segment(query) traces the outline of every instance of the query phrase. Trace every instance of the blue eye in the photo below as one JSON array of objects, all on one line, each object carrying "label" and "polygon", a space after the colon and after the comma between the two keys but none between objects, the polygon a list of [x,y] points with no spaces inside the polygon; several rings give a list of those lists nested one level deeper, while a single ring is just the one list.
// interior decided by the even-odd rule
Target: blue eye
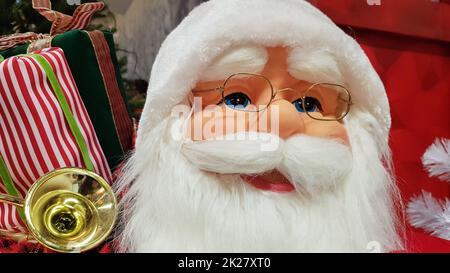
[{"label": "blue eye", "polygon": [[320,102],[316,99],[311,97],[306,97],[305,104],[306,109],[304,109],[303,104],[303,100],[301,99],[299,99],[293,102],[294,106],[296,107],[297,111],[302,113],[307,112],[311,113],[312,112],[316,112],[320,110],[321,110],[321,106]]},{"label": "blue eye", "polygon": [[231,108],[236,109],[243,109],[247,107],[251,102],[250,98],[246,95],[242,93],[238,92],[240,93],[235,93],[228,95],[225,97],[224,98],[224,103]]}]

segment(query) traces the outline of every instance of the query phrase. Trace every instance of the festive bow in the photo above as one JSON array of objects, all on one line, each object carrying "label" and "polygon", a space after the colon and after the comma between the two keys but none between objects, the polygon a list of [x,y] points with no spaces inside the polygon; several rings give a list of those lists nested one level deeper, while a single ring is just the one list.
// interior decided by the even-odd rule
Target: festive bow
[{"label": "festive bow", "polygon": [[0,50],[5,50],[14,46],[25,43],[51,37],[55,35],[60,34],[73,29],[84,29],[89,23],[96,11],[102,10],[105,6],[103,2],[98,2],[81,4],[74,12],[73,16],[71,16],[52,10],[50,0],[33,0],[32,3],[34,9],[52,23],[50,34],[39,34],[28,32],[28,33],[8,35],[0,37]]},{"label": "festive bow", "polygon": [[13,47],[16,45],[31,42],[37,40],[47,38],[51,36],[48,34],[38,34],[30,32],[25,33],[15,34],[0,37],[0,50],[5,50],[9,48]]}]

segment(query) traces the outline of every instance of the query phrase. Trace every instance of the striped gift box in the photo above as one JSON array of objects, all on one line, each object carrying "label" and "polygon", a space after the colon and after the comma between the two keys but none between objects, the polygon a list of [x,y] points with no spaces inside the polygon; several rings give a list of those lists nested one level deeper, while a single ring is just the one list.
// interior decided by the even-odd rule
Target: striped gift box
[{"label": "striped gift box", "polygon": [[[37,60],[30,55],[23,55],[9,58],[0,63],[0,153],[12,179],[19,195],[24,197],[32,184],[41,176],[56,169],[66,167],[86,167],[79,147],[66,119],[62,108],[42,66]],[[93,164],[94,171],[110,182],[111,172],[71,73],[63,52],[60,48],[51,48],[33,53],[44,57],[51,67],[61,88],[87,147],[89,157]],[[0,203],[0,229],[24,232],[26,226],[21,220],[15,207],[11,205]],[[0,182],[0,193],[7,193],[6,188]]]}]

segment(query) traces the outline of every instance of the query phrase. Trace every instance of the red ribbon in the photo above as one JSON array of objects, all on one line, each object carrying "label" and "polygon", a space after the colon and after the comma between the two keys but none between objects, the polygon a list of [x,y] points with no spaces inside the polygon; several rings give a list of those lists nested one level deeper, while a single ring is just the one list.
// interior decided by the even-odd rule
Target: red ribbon
[{"label": "red ribbon", "polygon": [[54,36],[55,35],[60,34],[73,29],[84,29],[90,22],[94,14],[98,11],[103,9],[105,5],[103,2],[86,3],[78,6],[73,15],[71,16],[52,10],[50,0],[33,0],[32,3],[34,9],[52,23],[50,34],[39,34],[28,32],[28,33],[8,35],[0,37],[0,50],[5,50],[20,44],[26,43]]},{"label": "red ribbon", "polygon": [[50,35],[46,34],[38,34],[30,32],[26,32],[28,33],[14,34],[6,36],[1,36],[0,39],[0,50],[5,50],[19,44],[28,43],[33,41],[50,37]]},{"label": "red ribbon", "polygon": [[50,0],[32,0],[33,8],[37,11],[48,20],[53,23],[51,28],[50,35],[52,36],[63,33],[69,30],[76,29],[82,29],[86,27],[89,23],[91,19],[95,12],[102,10],[105,6],[103,2],[86,3],[79,6],[75,11],[73,16],[71,16],[52,10]]}]

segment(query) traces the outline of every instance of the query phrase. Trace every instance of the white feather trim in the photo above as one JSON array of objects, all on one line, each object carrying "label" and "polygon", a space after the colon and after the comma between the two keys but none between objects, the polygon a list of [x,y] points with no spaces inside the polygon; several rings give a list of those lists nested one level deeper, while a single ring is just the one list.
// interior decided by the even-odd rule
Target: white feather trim
[{"label": "white feather trim", "polygon": [[445,139],[436,139],[433,145],[430,146],[422,157],[422,161],[425,168],[431,176],[437,177],[442,180],[450,182],[450,139]]},{"label": "white feather trim", "polygon": [[446,199],[444,202],[440,202],[434,198],[429,192],[422,192],[422,195],[412,198],[408,206],[407,211],[408,219],[411,225],[416,228],[421,228],[432,235],[443,239],[450,240],[450,200]]}]

